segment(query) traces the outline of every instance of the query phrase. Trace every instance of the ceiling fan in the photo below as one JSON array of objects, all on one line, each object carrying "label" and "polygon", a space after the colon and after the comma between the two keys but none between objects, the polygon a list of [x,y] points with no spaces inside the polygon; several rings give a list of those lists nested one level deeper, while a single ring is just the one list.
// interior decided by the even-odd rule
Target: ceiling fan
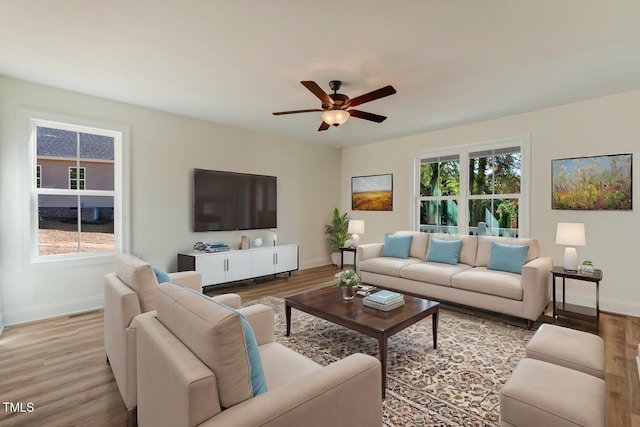
[{"label": "ceiling fan", "polygon": [[273,115],[279,115],[312,112],[323,112],[322,117],[323,121],[318,130],[319,131],[327,130],[331,125],[338,126],[347,121],[350,116],[379,123],[383,122],[388,117],[353,109],[352,107],[397,93],[395,89],[389,85],[373,91],[351,99],[347,95],[337,93],[343,83],[337,80],[329,81],[329,88],[335,92],[332,94],[325,93],[315,81],[301,81],[302,84],[318,98],[322,101],[321,108],[278,112],[274,112]]}]

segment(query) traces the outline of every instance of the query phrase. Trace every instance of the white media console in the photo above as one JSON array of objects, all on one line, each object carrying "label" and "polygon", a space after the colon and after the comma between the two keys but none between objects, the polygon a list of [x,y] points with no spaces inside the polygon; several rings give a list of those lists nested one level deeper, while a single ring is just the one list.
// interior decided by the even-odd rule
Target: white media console
[{"label": "white media console", "polygon": [[252,279],[282,273],[290,273],[299,269],[299,253],[297,244],[279,244],[275,246],[258,247],[242,250],[231,250],[219,252],[203,252],[179,253],[177,258],[178,266],[178,271],[196,271],[202,274],[203,287],[222,284],[230,282]]}]

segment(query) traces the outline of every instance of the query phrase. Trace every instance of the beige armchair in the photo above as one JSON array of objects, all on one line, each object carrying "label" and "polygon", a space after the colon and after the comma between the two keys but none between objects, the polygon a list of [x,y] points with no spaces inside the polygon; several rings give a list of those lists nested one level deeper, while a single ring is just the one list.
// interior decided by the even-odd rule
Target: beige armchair
[{"label": "beige armchair", "polygon": [[[105,275],[104,294],[104,342],[107,361],[110,365],[123,400],[128,412],[128,425],[134,425],[136,417],[135,410],[137,405],[136,388],[136,318],[142,313],[154,311],[156,306],[155,298],[158,281],[151,265],[132,255],[119,255],[115,261],[115,272]],[[168,274],[171,280],[181,285],[202,292],[201,275],[196,272],[181,272]],[[220,299],[226,304],[237,308],[240,304],[240,296],[233,294],[216,297]]]},{"label": "beige armchair", "polygon": [[[186,426],[231,426],[238,427],[271,426],[323,426],[382,426],[381,377],[380,361],[370,355],[354,354],[325,367],[274,341],[274,315],[271,307],[258,304],[235,310],[217,304],[207,297],[169,283],[163,283],[158,287],[156,315],[144,314],[137,319],[138,349],[138,423],[139,427]],[[264,373],[267,390],[255,391],[256,372]],[[251,328],[247,329],[238,313],[242,313]],[[260,370],[256,368],[255,354],[259,354]],[[251,336],[255,336],[254,346],[250,345]]]}]

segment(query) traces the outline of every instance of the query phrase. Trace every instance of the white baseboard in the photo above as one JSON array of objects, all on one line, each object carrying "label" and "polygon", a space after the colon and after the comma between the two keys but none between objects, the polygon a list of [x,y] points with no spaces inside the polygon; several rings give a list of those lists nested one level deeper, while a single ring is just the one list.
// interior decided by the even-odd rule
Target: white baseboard
[{"label": "white baseboard", "polygon": [[61,316],[81,313],[104,308],[104,297],[101,295],[93,297],[54,304],[50,304],[31,307],[27,309],[10,312],[5,312],[3,316],[4,326],[7,326],[36,321]]}]

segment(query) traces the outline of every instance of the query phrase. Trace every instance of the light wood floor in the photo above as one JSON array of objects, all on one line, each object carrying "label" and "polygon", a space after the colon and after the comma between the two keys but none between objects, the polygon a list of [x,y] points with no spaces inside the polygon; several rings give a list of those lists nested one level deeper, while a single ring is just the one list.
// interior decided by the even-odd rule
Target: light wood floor
[{"label": "light wood floor", "polygon": [[[0,337],[0,427],[10,426],[126,426],[126,411],[109,367],[105,362],[103,342],[103,312],[97,312],[8,327]],[[640,426],[640,385],[635,358],[640,337],[640,318],[621,316],[602,313],[599,332],[606,342],[606,376],[608,391],[608,427],[625,426]],[[238,292],[246,302],[270,295],[283,297],[316,287],[328,281],[337,270],[332,265],[294,272],[292,276],[255,284],[245,284],[206,292],[211,295],[223,292]],[[9,402],[22,403],[24,412],[9,413]],[[28,402],[33,404],[33,411],[29,412]]]}]

